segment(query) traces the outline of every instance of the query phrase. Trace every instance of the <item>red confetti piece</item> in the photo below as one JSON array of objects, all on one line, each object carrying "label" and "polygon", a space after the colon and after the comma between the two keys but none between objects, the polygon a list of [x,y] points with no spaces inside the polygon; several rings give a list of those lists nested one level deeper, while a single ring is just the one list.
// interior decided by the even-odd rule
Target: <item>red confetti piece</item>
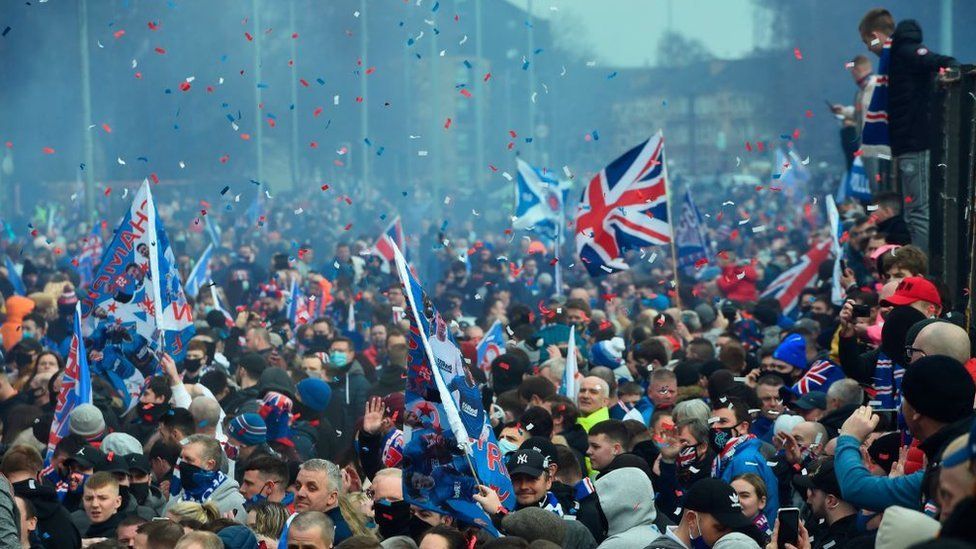
[{"label": "red confetti piece", "polygon": [[273,118],[268,118],[267,120],[269,127],[274,128],[276,127],[276,120]]},{"label": "red confetti piece", "polygon": [[449,117],[448,117],[445,122],[444,127],[445,129],[449,129],[452,123],[452,119]]},{"label": "red confetti piece", "polygon": [[247,40],[249,41],[253,41],[253,37],[250,33],[245,31],[244,35]]},{"label": "red confetti piece", "polygon": [[490,79],[491,79],[492,75],[489,71],[488,73],[485,74],[483,78],[483,81],[486,82]]},{"label": "red confetti piece", "polygon": [[102,124],[102,129],[107,133],[112,133],[112,129],[109,124],[105,123]]},{"label": "red confetti piece", "polygon": [[214,89],[212,86],[207,86],[206,89],[207,93],[213,93]]},{"label": "red confetti piece", "polygon": [[141,79],[142,77],[142,73],[140,72],[136,72],[134,75],[136,79]]},{"label": "red confetti piece", "polygon": [[745,147],[748,152],[752,152],[752,146],[750,142],[746,142],[745,145]]},{"label": "red confetti piece", "polygon": [[323,108],[321,107],[317,107],[313,112],[313,117],[317,117],[323,112]]},{"label": "red confetti piece", "polygon": [[5,141],[5,145],[8,149],[12,149],[13,148],[13,144],[11,141],[7,141],[6,143]]},{"label": "red confetti piece", "polygon": [[909,204],[913,202],[913,200],[914,200],[912,196],[909,195],[904,198],[904,200],[905,204]]},{"label": "red confetti piece", "polygon": [[353,225],[354,224],[350,223],[344,226],[343,230],[346,231],[350,230]]},{"label": "red confetti piece", "polygon": [[802,54],[799,48],[794,48],[793,53],[794,53],[794,57],[798,60],[802,60],[803,58]]},{"label": "red confetti piece", "polygon": [[227,163],[229,159],[229,155],[225,154],[219,158],[220,163],[225,164]]},{"label": "red confetti piece", "polygon": [[512,139],[517,138],[517,133],[513,130],[509,130],[509,132],[508,132]]},{"label": "red confetti piece", "polygon": [[166,53],[166,51],[164,48],[160,47],[155,47],[154,50],[156,53],[161,54],[161,55]]},{"label": "red confetti piece", "polygon": [[54,154],[56,150],[50,147],[44,147],[41,151],[45,154]]},{"label": "red confetti piece", "polygon": [[152,180],[154,184],[158,184],[159,183],[159,179],[157,175],[158,174],[152,173],[150,175],[150,179]]},{"label": "red confetti piece", "polygon": [[373,74],[376,70],[376,68],[374,67],[370,67],[366,70],[366,74],[368,75]]},{"label": "red confetti piece", "polygon": [[468,98],[472,97],[472,95],[469,90],[465,89],[467,88],[462,88],[460,91],[461,95],[465,96],[464,97]]},{"label": "red confetti piece", "polygon": [[300,35],[296,32],[294,33],[292,33],[291,38],[293,39],[297,39],[299,36]]},{"label": "red confetti piece", "polygon": [[121,29],[119,30],[114,32],[113,35],[115,39],[118,39],[125,35],[126,31]]},{"label": "red confetti piece", "polygon": [[808,118],[812,118],[813,116],[813,111],[809,109],[805,111],[805,116]]},{"label": "red confetti piece", "polygon": [[317,149],[318,147],[318,143],[314,141],[313,141],[311,142],[310,143],[310,148]]},{"label": "red confetti piece", "polygon": [[250,134],[246,133],[242,133],[239,137],[243,140],[250,140]]},{"label": "red confetti piece", "polygon": [[498,168],[493,165],[489,165],[489,167],[493,172],[497,172],[498,170]]},{"label": "red confetti piece", "polygon": [[290,59],[289,60],[287,63],[287,64],[289,67],[293,67],[294,65],[294,61]]},{"label": "red confetti piece", "polygon": [[322,192],[323,191],[327,191],[330,187],[331,186],[327,184],[323,184],[321,187]]},{"label": "red confetti piece", "polygon": [[154,31],[159,29],[159,25],[157,22],[149,21],[147,25],[149,29]]},{"label": "red confetti piece", "polygon": [[55,247],[54,250],[55,255],[59,255],[62,253],[62,249],[59,247]]},{"label": "red confetti piece", "polygon": [[757,141],[756,143],[757,149],[759,152],[763,152],[765,148],[765,143],[761,141]]},{"label": "red confetti piece", "polygon": [[706,258],[702,258],[698,260],[697,260],[694,265],[696,270],[699,270],[708,264],[708,259]]},{"label": "red confetti piece", "polygon": [[104,196],[109,196],[111,192],[111,187],[107,187],[104,192],[103,191]]},{"label": "red confetti piece", "polygon": [[854,157],[858,157],[862,155],[862,150],[858,149],[860,150],[855,151],[853,154]]},{"label": "red confetti piece", "polygon": [[179,89],[184,92],[188,91],[191,87],[190,83],[186,81],[184,81],[179,84]]},{"label": "red confetti piece", "polygon": [[303,87],[309,87],[309,85],[308,81],[303,78],[299,80],[301,81],[300,82]]}]

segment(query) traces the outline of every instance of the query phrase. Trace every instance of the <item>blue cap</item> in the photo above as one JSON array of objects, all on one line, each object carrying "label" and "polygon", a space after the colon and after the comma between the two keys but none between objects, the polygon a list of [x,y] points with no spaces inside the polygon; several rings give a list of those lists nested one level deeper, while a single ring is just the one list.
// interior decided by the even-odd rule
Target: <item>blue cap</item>
[{"label": "blue cap", "polygon": [[307,378],[300,381],[296,386],[299,399],[303,404],[314,411],[321,412],[327,408],[331,399],[331,387],[323,380],[316,378]]},{"label": "blue cap", "polygon": [[791,334],[783,341],[779,345],[773,353],[773,358],[786,363],[800,370],[805,370],[807,366],[806,351],[806,343],[804,337],[798,334]]}]

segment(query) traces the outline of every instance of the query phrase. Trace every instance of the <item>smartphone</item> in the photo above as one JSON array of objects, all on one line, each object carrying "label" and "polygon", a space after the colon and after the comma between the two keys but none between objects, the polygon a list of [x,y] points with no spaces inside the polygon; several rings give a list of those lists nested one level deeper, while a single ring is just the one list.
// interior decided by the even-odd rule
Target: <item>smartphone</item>
[{"label": "smartphone", "polygon": [[898,430],[898,409],[877,409],[873,411],[880,416],[879,426],[878,429],[884,431]]},{"label": "smartphone", "polygon": [[841,271],[842,273],[846,272],[848,267],[845,259],[841,259],[840,261]]},{"label": "smartphone", "polygon": [[792,507],[787,508],[780,508],[778,512],[778,520],[779,524],[778,528],[777,547],[781,549],[785,549],[786,544],[790,544],[795,547],[798,546],[799,532],[799,524],[800,512],[798,508]]},{"label": "smartphone", "polygon": [[871,307],[868,305],[862,305],[854,304],[852,308],[852,313],[855,318],[866,318],[870,317]]}]

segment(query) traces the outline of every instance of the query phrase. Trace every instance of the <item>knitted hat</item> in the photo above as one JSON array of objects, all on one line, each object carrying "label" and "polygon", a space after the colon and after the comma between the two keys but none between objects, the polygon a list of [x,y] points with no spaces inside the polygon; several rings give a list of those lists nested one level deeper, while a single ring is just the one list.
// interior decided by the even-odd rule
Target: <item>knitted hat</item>
[{"label": "knitted hat", "polygon": [[950,423],[960,420],[972,413],[972,405],[976,391],[976,385],[964,366],[956,360],[946,356],[935,355],[923,357],[906,367],[901,387],[902,395],[915,410],[922,415],[943,423]]},{"label": "knitted hat", "polygon": [[102,413],[98,408],[91,404],[79,404],[69,413],[69,431],[85,438],[92,438],[97,436],[104,432],[106,426]]},{"label": "knitted hat", "polygon": [[806,343],[802,335],[798,334],[791,334],[784,340],[780,344],[773,353],[773,358],[781,361],[801,370],[805,369],[807,365],[806,352]]},{"label": "knitted hat", "polygon": [[73,289],[66,289],[59,297],[57,301],[58,306],[74,306],[78,301],[77,296]]},{"label": "knitted hat", "polygon": [[255,446],[264,443],[267,437],[267,428],[264,420],[259,414],[253,413],[246,413],[235,417],[229,422],[228,429],[228,435],[236,439],[246,446]]},{"label": "knitted hat", "polygon": [[128,433],[116,432],[106,435],[100,447],[102,451],[107,453],[111,452],[119,455],[138,454],[143,454],[143,449],[142,444],[134,437]]},{"label": "knitted hat", "polygon": [[292,446],[291,435],[291,429],[293,401],[286,395],[273,391],[265,394],[259,412],[265,423],[267,430],[266,436],[268,441],[276,441]]},{"label": "knitted hat", "polygon": [[593,345],[590,351],[590,362],[592,366],[604,366],[613,369],[619,367],[622,363],[622,354],[625,347],[623,339],[619,337],[615,337],[610,340],[600,341]]},{"label": "knitted hat", "polygon": [[711,327],[711,324],[716,320],[716,313],[714,308],[710,305],[706,303],[701,303],[694,308],[694,311],[698,314],[703,330]]},{"label": "knitted hat", "polygon": [[307,407],[317,412],[321,412],[325,411],[329,404],[331,399],[331,387],[323,380],[316,378],[307,378],[300,381],[297,386],[298,399]]}]

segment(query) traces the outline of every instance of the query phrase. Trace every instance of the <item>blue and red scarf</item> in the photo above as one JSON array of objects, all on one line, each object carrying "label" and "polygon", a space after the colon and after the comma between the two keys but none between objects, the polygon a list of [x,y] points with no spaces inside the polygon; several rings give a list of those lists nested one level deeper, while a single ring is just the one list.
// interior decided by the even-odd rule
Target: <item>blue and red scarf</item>
[{"label": "blue and red scarf", "polygon": [[727,442],[724,448],[714,459],[712,467],[712,477],[721,477],[721,473],[728,464],[731,463],[738,450],[742,445],[751,440],[757,437],[752,434],[748,434],[733,438]]},{"label": "blue and red scarf", "polygon": [[875,79],[875,85],[867,111],[864,116],[864,126],[862,132],[861,154],[870,157],[886,157],[890,158],[891,154],[888,127],[888,110],[889,89],[888,85],[891,45],[890,39],[885,42],[879,61],[879,69]]}]

